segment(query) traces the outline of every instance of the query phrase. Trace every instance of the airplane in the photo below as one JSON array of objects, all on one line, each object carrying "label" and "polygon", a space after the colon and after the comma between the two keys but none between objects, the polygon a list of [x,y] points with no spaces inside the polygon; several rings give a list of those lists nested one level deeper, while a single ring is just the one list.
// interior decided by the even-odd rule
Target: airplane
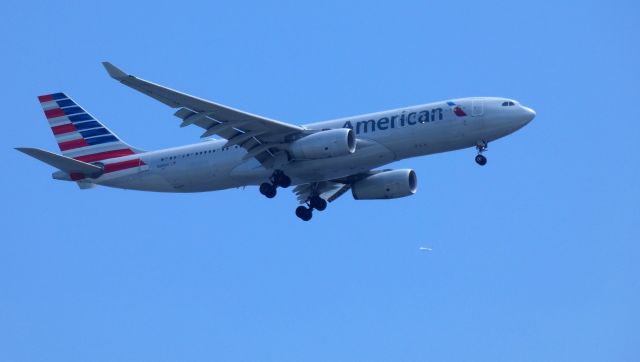
[{"label": "airplane", "polygon": [[536,115],[535,111],[512,99],[495,97],[475,97],[455,99],[301,125],[290,124],[246,112],[177,91],[130,75],[108,62],[102,62],[103,66],[112,78],[175,109],[175,116],[181,120],[180,127],[201,127],[204,131],[200,142],[183,146],[153,151],[147,151],[128,145],[64,93],[58,92],[38,97],[62,155],[35,148],[20,147],[15,149],[59,169],[52,174],[53,179],[76,182],[82,190],[98,185],[126,189],[161,192],[202,192],[259,185],[259,192],[268,198],[276,197],[277,189],[293,186],[299,204],[294,213],[303,221],[311,220],[314,210],[323,211],[332,202],[349,191],[356,200],[392,199],[413,195],[417,189],[417,176],[415,170],[380,168],[390,163],[408,158],[474,147],[478,150],[474,161],[483,167],[488,161],[484,154],[489,143],[512,133],[528,124]]}]

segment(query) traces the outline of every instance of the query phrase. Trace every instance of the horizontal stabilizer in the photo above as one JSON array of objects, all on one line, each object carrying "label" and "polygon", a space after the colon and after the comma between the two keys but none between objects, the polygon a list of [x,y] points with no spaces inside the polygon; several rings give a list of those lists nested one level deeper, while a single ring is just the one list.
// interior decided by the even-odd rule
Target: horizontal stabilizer
[{"label": "horizontal stabilizer", "polygon": [[84,162],[36,148],[17,148],[15,149],[37,159],[67,173],[80,173],[86,175],[92,175],[99,174],[103,171],[100,167]]}]

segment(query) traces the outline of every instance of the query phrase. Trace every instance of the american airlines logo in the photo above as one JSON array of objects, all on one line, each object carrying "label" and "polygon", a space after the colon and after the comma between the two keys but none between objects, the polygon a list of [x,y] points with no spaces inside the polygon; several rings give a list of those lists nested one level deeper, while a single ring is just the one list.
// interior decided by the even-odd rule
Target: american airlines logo
[{"label": "american airlines logo", "polygon": [[[401,113],[395,115],[382,117],[378,119],[374,119],[359,121],[346,121],[342,128],[349,128],[353,130],[358,134],[363,133],[374,132],[377,130],[382,131],[399,127],[412,126],[418,124],[428,123],[443,119],[443,109],[438,107],[415,112],[402,111]],[[460,116],[467,115],[458,107],[455,108],[460,110],[462,114],[455,112],[456,115]]]}]

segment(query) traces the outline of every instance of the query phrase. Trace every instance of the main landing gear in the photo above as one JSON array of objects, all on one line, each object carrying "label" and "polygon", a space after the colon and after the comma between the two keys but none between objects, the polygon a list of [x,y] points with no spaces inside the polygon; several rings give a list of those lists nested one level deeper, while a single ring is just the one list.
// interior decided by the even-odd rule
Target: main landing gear
[{"label": "main landing gear", "polygon": [[291,181],[290,177],[285,174],[280,170],[276,170],[269,179],[270,182],[266,182],[261,184],[259,188],[261,194],[268,198],[272,198],[276,196],[277,191],[277,187],[287,188],[291,185]]},{"label": "main landing gear", "polygon": [[304,221],[309,221],[312,217],[312,212],[315,208],[315,210],[322,211],[326,209],[327,205],[327,201],[317,195],[316,195],[309,198],[307,202],[308,206],[301,206],[297,207],[295,212],[298,217]]},{"label": "main landing gear", "polygon": [[488,147],[488,146],[487,142],[483,141],[479,141],[476,146],[476,148],[478,152],[477,156],[475,157],[475,161],[478,165],[482,166],[486,165],[487,161],[487,159],[482,153],[486,151]]}]

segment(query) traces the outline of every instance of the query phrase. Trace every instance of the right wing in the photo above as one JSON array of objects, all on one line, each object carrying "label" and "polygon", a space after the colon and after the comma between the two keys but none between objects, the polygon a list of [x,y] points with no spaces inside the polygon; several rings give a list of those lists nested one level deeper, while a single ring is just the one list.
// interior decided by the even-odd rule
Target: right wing
[{"label": "right wing", "polygon": [[178,108],[174,115],[182,119],[181,127],[195,125],[206,130],[201,137],[216,135],[228,140],[226,147],[238,145],[246,149],[248,153],[245,158],[255,157],[261,162],[265,162],[277,150],[285,147],[289,136],[301,133],[306,130],[302,127],[274,120],[242,111],[180,92],[130,75],[124,72],[108,62],[103,62],[104,67],[112,78],[161,102],[173,108]]}]

